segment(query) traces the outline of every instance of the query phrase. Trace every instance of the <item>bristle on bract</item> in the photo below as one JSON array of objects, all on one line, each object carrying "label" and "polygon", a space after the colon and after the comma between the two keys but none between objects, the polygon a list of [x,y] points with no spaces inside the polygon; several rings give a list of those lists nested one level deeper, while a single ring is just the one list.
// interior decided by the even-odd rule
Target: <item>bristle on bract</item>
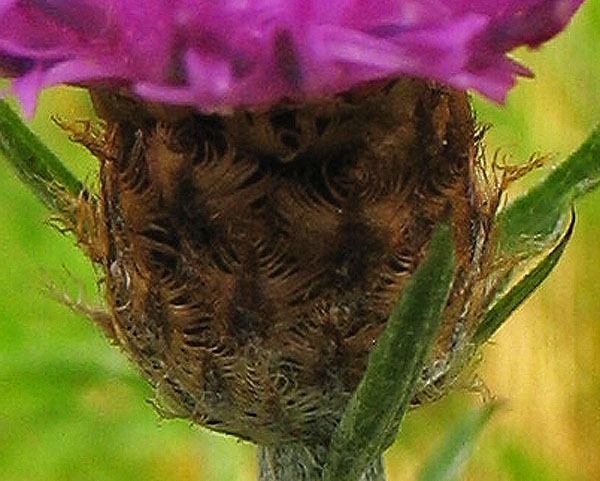
[{"label": "bristle on bract", "polygon": [[451,384],[447,367],[472,330],[489,285],[481,281],[490,257],[487,246],[501,192],[497,184],[482,181],[477,131],[466,94],[428,81],[403,78],[373,86],[365,96],[354,91],[312,104],[278,104],[266,112],[236,111],[230,116],[206,115],[178,108],[156,112],[151,105],[98,88],[92,92],[96,107],[107,126],[103,140],[84,125],[83,133],[62,122],[72,135],[97,155],[101,163],[101,186],[96,224],[103,247],[92,249],[106,272],[106,291],[113,318],[114,337],[155,387],[167,410],[211,428],[267,445],[290,441],[326,445],[347,401],[362,376],[370,352],[400,292],[421,261],[436,223],[451,217],[457,262],[454,282],[440,331],[414,403],[424,402]]}]

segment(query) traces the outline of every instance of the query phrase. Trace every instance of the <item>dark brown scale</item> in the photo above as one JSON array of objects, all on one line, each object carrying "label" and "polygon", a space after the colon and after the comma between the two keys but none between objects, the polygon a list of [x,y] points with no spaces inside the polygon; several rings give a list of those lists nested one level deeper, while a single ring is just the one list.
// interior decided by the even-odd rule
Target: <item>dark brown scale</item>
[{"label": "dark brown scale", "polygon": [[492,212],[484,208],[472,173],[477,156],[473,121],[466,94],[420,80],[402,79],[382,85],[375,85],[307,105],[279,105],[266,112],[235,111],[231,116],[202,115],[190,110],[160,108],[99,90],[92,93],[99,113],[107,121],[107,145],[101,158],[102,249],[97,253],[106,268],[107,297],[112,310],[114,336],[143,371],[170,412],[266,446],[290,440],[325,445],[366,365],[367,357],[400,292],[423,257],[436,224],[451,215],[457,254],[456,280],[446,310],[444,324],[423,379],[423,387],[447,383],[442,368],[457,347],[461,334],[472,328],[478,298],[473,294],[485,255],[474,252],[480,242],[472,236],[487,236]]}]

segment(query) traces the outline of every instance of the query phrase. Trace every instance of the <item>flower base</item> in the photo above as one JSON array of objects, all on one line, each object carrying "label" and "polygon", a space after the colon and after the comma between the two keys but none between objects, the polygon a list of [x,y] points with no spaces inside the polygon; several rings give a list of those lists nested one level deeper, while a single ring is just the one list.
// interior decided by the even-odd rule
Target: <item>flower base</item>
[{"label": "flower base", "polygon": [[107,124],[103,138],[89,133],[78,136],[100,159],[102,186],[96,215],[82,208],[77,232],[92,258],[104,266],[107,298],[113,318],[104,329],[128,353],[157,391],[162,411],[267,446],[294,443],[326,446],[366,366],[368,355],[384,326],[400,292],[422,259],[436,224],[450,217],[457,261],[454,281],[441,329],[413,403],[418,404],[442,395],[457,377],[449,367],[474,327],[485,294],[481,279],[487,275],[487,246],[499,193],[480,180],[476,132],[466,94],[425,81],[403,78],[388,83],[371,85],[312,104],[281,104],[267,111],[237,111],[228,116],[202,115],[186,109],[164,109],[99,88],[91,92],[97,109]]}]

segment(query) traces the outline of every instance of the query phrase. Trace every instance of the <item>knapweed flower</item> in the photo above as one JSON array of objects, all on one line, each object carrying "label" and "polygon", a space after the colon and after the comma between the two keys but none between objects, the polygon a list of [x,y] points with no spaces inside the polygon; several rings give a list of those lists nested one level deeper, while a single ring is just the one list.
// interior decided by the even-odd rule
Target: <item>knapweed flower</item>
[{"label": "knapweed flower", "polygon": [[520,45],[537,46],[561,30],[582,0],[342,0],[336,1],[296,0],[232,0],[210,1],[148,0],[3,0],[0,4],[0,60],[3,70],[18,76],[13,87],[26,111],[32,110],[36,93],[42,87],[64,82],[82,84],[114,82],[147,99],[165,103],[191,105],[203,110],[219,110],[239,106],[268,105],[282,99],[306,100],[318,96],[344,91],[361,82],[407,75],[436,80],[460,89],[472,88],[495,100],[502,100],[517,75],[529,75],[529,71],[506,56],[507,52]]},{"label": "knapweed flower", "polygon": [[1,0],[0,5],[0,71],[13,78],[12,88],[30,113],[40,88],[64,82],[88,87],[105,130],[64,126],[100,159],[100,193],[73,198],[66,222],[95,263],[102,265],[109,315],[98,318],[106,332],[138,365],[169,412],[270,447],[290,443],[326,447],[400,293],[419,266],[437,224],[450,218],[456,258],[454,276],[442,323],[413,401],[415,405],[439,396],[456,380],[455,360],[464,356],[482,313],[506,278],[496,255],[495,218],[503,185],[487,181],[478,143],[479,136],[464,89],[472,88],[495,100],[502,100],[517,76],[530,73],[506,55],[518,45],[537,46],[561,30],[582,0],[418,0],[343,0],[339,1],[261,0],[185,1],[171,0]]}]

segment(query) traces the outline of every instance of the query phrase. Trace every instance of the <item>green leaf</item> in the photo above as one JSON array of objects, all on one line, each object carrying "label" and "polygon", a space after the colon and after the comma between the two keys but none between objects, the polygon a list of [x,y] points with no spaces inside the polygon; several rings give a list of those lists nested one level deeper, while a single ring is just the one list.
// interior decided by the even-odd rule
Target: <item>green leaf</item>
[{"label": "green leaf", "polygon": [[495,403],[491,403],[469,411],[453,428],[449,430],[440,444],[425,463],[418,476],[416,481],[454,481],[459,479],[463,468],[473,449],[479,434],[499,405]]},{"label": "green leaf", "polygon": [[0,152],[16,170],[22,181],[27,184],[42,202],[50,209],[55,212],[63,212],[64,202],[58,194],[60,190],[77,197],[83,189],[83,185],[63,164],[31,131],[12,110],[5,101],[0,100]]},{"label": "green leaf", "polygon": [[378,340],[371,353],[365,375],[351,399],[338,427],[333,436],[323,477],[324,481],[356,481],[365,470],[394,440],[402,418],[414,394],[416,383],[423,371],[423,366],[440,323],[453,277],[454,265],[453,243],[449,226],[444,225],[437,228],[432,240],[427,255],[401,293],[388,321],[386,328]]},{"label": "green leaf", "polygon": [[472,341],[475,346],[478,346],[489,339],[504,322],[513,311],[532,293],[551,272],[558,262],[564,251],[572,234],[575,222],[575,213],[572,209],[570,222],[562,238],[558,244],[550,250],[548,254],[512,288],[498,300],[493,305],[486,313],[477,328],[473,336]]},{"label": "green leaf", "polygon": [[540,183],[535,186],[524,195],[513,202],[499,214],[498,221],[502,225],[501,249],[506,252],[516,252],[522,250],[523,239],[537,239],[543,247],[554,240],[557,224],[577,198],[595,188],[600,182],[600,124],[592,132],[585,142],[565,161],[559,165]]}]

